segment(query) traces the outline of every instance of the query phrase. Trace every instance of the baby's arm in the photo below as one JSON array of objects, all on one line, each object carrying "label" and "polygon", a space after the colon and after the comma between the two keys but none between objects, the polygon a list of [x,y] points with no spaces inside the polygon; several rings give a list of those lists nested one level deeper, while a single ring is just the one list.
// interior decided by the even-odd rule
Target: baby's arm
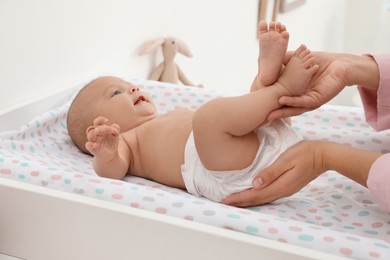
[{"label": "baby's arm", "polygon": [[92,127],[91,125],[87,130],[87,137],[88,141],[86,144],[86,148],[94,157],[93,163],[94,169],[99,176],[116,179],[122,179],[128,171],[130,162],[129,161],[128,151],[126,150],[127,146],[122,144],[120,134],[120,129],[117,124],[107,125],[107,119],[103,117],[99,117],[94,120]]}]

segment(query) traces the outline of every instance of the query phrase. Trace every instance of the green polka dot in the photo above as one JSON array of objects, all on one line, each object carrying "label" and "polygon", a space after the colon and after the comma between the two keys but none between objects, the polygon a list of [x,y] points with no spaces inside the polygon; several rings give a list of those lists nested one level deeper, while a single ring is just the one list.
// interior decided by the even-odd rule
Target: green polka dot
[{"label": "green polka dot", "polygon": [[359,218],[360,217],[364,217],[369,215],[369,212],[367,211],[362,211],[358,213]]},{"label": "green polka dot", "polygon": [[299,240],[306,241],[314,241],[314,237],[310,235],[303,235],[305,234],[301,235],[298,236]]},{"label": "green polka dot", "polygon": [[373,235],[377,235],[379,233],[377,231],[373,230],[365,230],[364,232],[367,234]]},{"label": "green polka dot", "polygon": [[25,175],[21,174],[17,176],[19,177],[18,178],[22,180],[23,180],[27,177]]},{"label": "green polka dot", "polygon": [[23,167],[27,167],[30,165],[26,162],[22,162],[20,165]]},{"label": "green polka dot", "polygon": [[234,214],[228,214],[228,216],[226,217],[233,219],[240,219],[240,215]]},{"label": "green polka dot", "polygon": [[67,184],[71,184],[71,180],[67,179],[64,179],[64,183]]},{"label": "green polka dot", "polygon": [[375,243],[376,246],[387,249],[390,249],[390,246],[385,244],[379,243]]},{"label": "green polka dot", "polygon": [[352,226],[344,226],[344,229],[351,230],[356,229]]},{"label": "green polka dot", "polygon": [[332,198],[336,199],[340,199],[343,197],[340,195],[332,195]]},{"label": "green polka dot", "polygon": [[35,153],[35,148],[31,146],[30,146],[29,150],[33,153]]},{"label": "green polka dot", "polygon": [[252,233],[257,233],[259,231],[257,227],[251,226],[247,226],[246,229],[247,232]]},{"label": "green polka dot", "polygon": [[325,212],[329,213],[333,213],[333,210],[331,209],[324,209]]},{"label": "green polka dot", "polygon": [[103,194],[104,193],[104,189],[98,188],[96,188],[95,192],[98,194]]},{"label": "green polka dot", "polygon": [[345,189],[348,190],[352,190],[352,186],[346,186]]},{"label": "green polka dot", "polygon": [[328,118],[323,118],[322,121],[325,122],[330,122],[330,119]]},{"label": "green polka dot", "polygon": [[2,158],[0,158],[0,162],[3,162],[6,161]]}]

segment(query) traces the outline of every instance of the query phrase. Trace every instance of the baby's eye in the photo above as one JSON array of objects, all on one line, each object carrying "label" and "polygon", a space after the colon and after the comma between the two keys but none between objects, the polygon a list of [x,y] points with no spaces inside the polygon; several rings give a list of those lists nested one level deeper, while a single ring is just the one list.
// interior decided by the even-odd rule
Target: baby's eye
[{"label": "baby's eye", "polygon": [[113,94],[112,96],[120,95],[122,92],[121,90],[116,90]]}]

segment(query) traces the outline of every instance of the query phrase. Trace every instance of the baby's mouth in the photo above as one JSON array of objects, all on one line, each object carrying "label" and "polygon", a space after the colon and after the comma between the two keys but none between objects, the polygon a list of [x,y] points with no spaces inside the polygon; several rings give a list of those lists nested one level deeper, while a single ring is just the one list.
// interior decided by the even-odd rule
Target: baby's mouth
[{"label": "baby's mouth", "polygon": [[140,103],[141,102],[146,101],[145,97],[143,96],[139,96],[135,102],[134,104],[136,105]]}]

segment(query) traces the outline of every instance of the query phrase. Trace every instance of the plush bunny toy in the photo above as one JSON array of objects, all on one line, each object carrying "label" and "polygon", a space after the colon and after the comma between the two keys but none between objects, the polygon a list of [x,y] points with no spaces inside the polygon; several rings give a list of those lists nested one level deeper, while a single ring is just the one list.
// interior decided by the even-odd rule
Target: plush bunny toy
[{"label": "plush bunny toy", "polygon": [[196,86],[191,82],[190,82],[181,70],[177,64],[175,64],[174,59],[177,52],[181,53],[188,57],[192,57],[192,54],[187,45],[181,40],[177,38],[171,37],[164,38],[160,38],[146,42],[141,46],[139,51],[139,55],[144,55],[156,50],[161,44],[162,47],[163,61],[153,70],[149,78],[149,79],[159,81],[173,83],[177,83],[180,81],[185,85],[192,86]]}]

